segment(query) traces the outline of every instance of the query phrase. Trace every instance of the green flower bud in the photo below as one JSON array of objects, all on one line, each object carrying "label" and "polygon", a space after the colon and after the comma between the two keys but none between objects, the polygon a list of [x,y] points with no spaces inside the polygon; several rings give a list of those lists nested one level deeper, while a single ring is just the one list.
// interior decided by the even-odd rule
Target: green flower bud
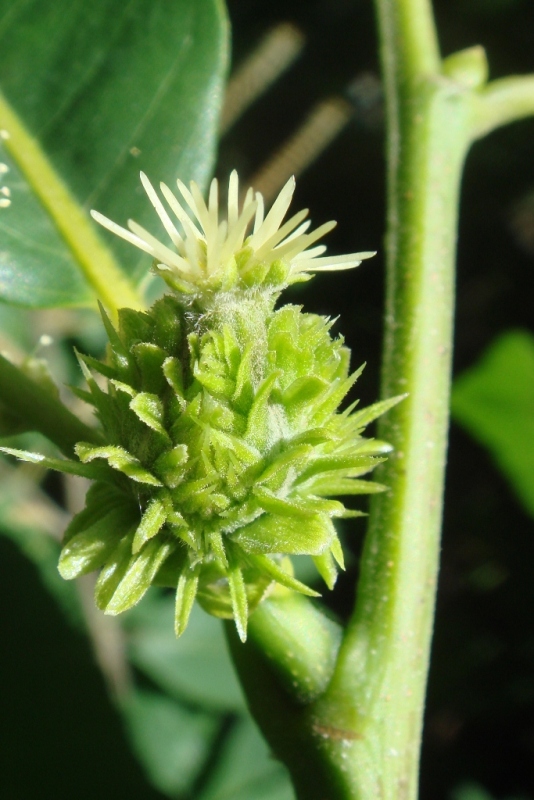
[{"label": "green flower bud", "polygon": [[368,253],[332,258],[319,258],[325,247],[309,247],[332,226],[328,224],[307,235],[304,211],[283,224],[294,186],[288,183],[264,220],[261,196],[250,191],[240,211],[236,173],[230,179],[227,219],[219,222],[215,181],[206,206],[196,185],[178,187],[195,218],[194,222],[167,187],[161,190],[183,229],[180,233],[144,175],[143,184],[177,251],[168,248],[131,221],[129,232],[95,213],[101,223],[158,259],[155,268],[173,292],[157,301],[148,312],[120,309],[117,329],[102,312],[110,344],[105,362],[79,355],[88,389],[74,391],[95,408],[101,431],[101,443],[78,443],[77,462],[53,462],[50,466],[94,478],[84,510],[74,517],[66,532],[58,568],[66,579],[100,569],[95,592],[98,607],[115,615],[136,604],[152,584],[174,587],[176,594],[176,635],[184,632],[195,597],[209,614],[234,619],[240,636],[245,640],[248,616],[276,584],[312,596],[317,594],[293,576],[290,555],[309,554],[330,589],[344,560],[333,520],[361,514],[335,498],[380,491],[384,487],[361,478],[378,464],[389,449],[385,443],[362,437],[364,427],[397,401],[392,399],[361,410],[354,403],[342,412],[338,408],[362,371],[349,374],[349,353],[341,337],[331,337],[332,322],[291,304],[274,309],[281,289],[312,271],[353,267]]}]

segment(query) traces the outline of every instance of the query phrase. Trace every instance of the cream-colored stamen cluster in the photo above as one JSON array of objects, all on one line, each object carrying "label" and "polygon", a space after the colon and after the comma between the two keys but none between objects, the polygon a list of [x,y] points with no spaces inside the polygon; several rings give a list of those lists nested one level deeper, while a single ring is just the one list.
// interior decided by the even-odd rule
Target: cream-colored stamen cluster
[{"label": "cream-colored stamen cluster", "polygon": [[[9,207],[11,204],[11,191],[9,187],[5,185],[0,185],[0,209]],[[0,183],[2,183],[5,175],[9,172],[9,167],[4,163],[0,163]]]},{"label": "cream-colored stamen cluster", "polygon": [[323,245],[312,246],[336,225],[333,221],[325,223],[312,232],[307,232],[312,222],[306,219],[309,210],[302,210],[283,223],[295,190],[295,181],[292,177],[284,186],[269,212],[265,216],[263,196],[252,189],[248,190],[240,210],[238,174],[235,170],[230,175],[226,219],[219,220],[218,182],[215,178],[211,183],[207,205],[196,182],[191,182],[189,190],[180,179],[176,183],[184,201],[179,201],[166,184],[160,184],[161,193],[180,225],[178,229],[159,196],[145,174],[141,172],[141,182],[176,250],[171,249],[161,242],[135,221],[128,220],[129,231],[95,211],[90,212],[94,219],[109,230],[150,255],[157,261],[157,270],[170,271],[178,278],[192,284],[198,284],[236,269],[241,277],[245,277],[256,265],[283,262],[288,270],[288,283],[300,273],[348,269],[359,265],[363,259],[373,256],[374,252],[363,252],[331,257],[321,257],[327,248]]}]

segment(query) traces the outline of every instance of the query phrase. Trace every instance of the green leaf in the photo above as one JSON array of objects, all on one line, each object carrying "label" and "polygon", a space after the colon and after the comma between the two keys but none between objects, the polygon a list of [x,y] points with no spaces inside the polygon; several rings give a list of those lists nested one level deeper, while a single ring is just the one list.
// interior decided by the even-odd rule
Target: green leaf
[{"label": "green leaf", "polygon": [[227,574],[230,592],[233,615],[239,636],[242,642],[246,641],[247,636],[248,604],[246,590],[242,572],[239,566],[231,564]]},{"label": "green leaf", "polygon": [[118,543],[120,536],[128,532],[123,527],[123,509],[114,509],[86,529],[74,535],[62,549],[58,567],[60,574],[64,579],[69,580],[92,571],[103,565],[111,555]]},{"label": "green leaf", "polygon": [[[128,529],[138,524],[139,510],[134,498],[122,492],[112,485],[98,482],[91,484],[86,495],[84,508],[72,518],[63,536],[63,545],[67,544],[75,535],[97,525],[108,515],[118,513],[123,520],[128,520]],[[115,522],[111,520],[110,527],[114,528]]]},{"label": "green leaf", "polygon": [[204,713],[191,710],[159,692],[136,690],[122,706],[122,711],[125,716],[135,751],[153,783],[161,791],[172,797],[180,796],[189,790],[197,777],[209,755],[211,746],[219,725],[217,717]]},{"label": "green leaf", "polygon": [[106,477],[105,471],[100,471],[92,465],[88,465],[77,462],[64,459],[58,459],[46,457],[40,454],[20,450],[12,448],[0,447],[0,452],[13,456],[23,461],[40,465],[49,469],[90,479],[97,479],[101,477]]},{"label": "green leaf", "polygon": [[313,556],[313,560],[316,567],[321,576],[330,590],[333,590],[337,577],[337,570],[335,562],[331,552],[328,550],[318,556]]},{"label": "green leaf", "polygon": [[249,555],[248,559],[252,565],[256,567],[259,571],[264,573],[285,587],[311,597],[319,597],[319,593],[307,586],[290,574],[266,555]]},{"label": "green leaf", "polygon": [[247,718],[241,718],[235,725],[224,746],[223,754],[205,791],[200,795],[199,800],[260,800],[294,800],[294,795],[287,773],[280,763],[273,759],[266,744],[252,720]]},{"label": "green leaf", "polygon": [[[137,282],[146,272],[151,260],[96,227],[85,211],[92,206],[122,224],[128,215],[160,234],[152,207],[139,187],[139,170],[143,170],[154,180],[194,179],[204,185],[211,169],[227,54],[227,25],[221,0],[135,0],[130,4],[101,0],[89,5],[61,0],[49,4],[33,0],[15,5],[9,0],[0,0],[1,33],[0,83],[6,102],[0,97],[0,127],[11,136],[3,142],[7,154],[0,154],[0,162],[10,167],[4,182],[11,190],[11,205],[0,209],[0,228],[3,244],[0,262],[0,297],[10,302],[37,307],[88,303],[96,291],[109,305],[134,305],[121,300],[136,297],[127,279]],[[117,266],[117,258],[124,260],[126,272]]]},{"label": "green leaf", "polygon": [[227,651],[222,623],[195,605],[192,610],[187,629],[186,635],[177,640],[173,630],[174,608],[174,597],[167,595],[163,596],[151,590],[140,605],[128,613],[124,620],[126,626],[129,655],[133,664],[148,676],[155,684],[175,698],[208,709],[220,711],[244,711],[245,703]]},{"label": "green leaf", "polygon": [[111,467],[123,473],[135,481],[156,486],[162,485],[153,475],[143,468],[138,459],[133,456],[121,447],[117,446],[109,446],[95,447],[88,443],[84,442],[80,442],[75,446],[76,453],[84,465],[96,459],[105,459]]},{"label": "green leaf", "polygon": [[[384,491],[388,488],[376,482],[347,478],[332,476],[327,473],[324,477],[319,476],[309,481],[306,486],[312,493],[321,496],[372,494]],[[304,484],[299,487],[302,492]]]},{"label": "green leaf", "polygon": [[132,545],[132,553],[137,553],[146,542],[157,534],[165,522],[167,516],[164,503],[159,498],[155,497],[148,505],[143,515],[139,526],[136,531]]},{"label": "green leaf", "polygon": [[172,551],[173,545],[169,543],[162,544],[158,541],[153,540],[147,544],[139,554],[129,564],[105,610],[107,614],[117,615],[137,604],[148,590],[159,568]]},{"label": "green leaf", "polygon": [[269,513],[295,517],[302,520],[314,516],[314,510],[311,504],[306,503],[307,498],[300,503],[292,499],[281,498],[272,493],[260,487],[253,488],[253,493],[258,500],[261,507]]},{"label": "green leaf", "polygon": [[277,553],[292,554],[307,554],[320,555],[330,544],[334,533],[332,525],[328,518],[317,515],[306,519],[272,514],[264,514],[249,525],[244,526],[229,536],[248,553],[257,554]]},{"label": "green leaf", "polygon": [[187,564],[183,570],[178,581],[175,599],[175,621],[174,628],[176,636],[180,637],[185,630],[187,626],[193,606],[197,591],[199,576],[199,569],[190,569]]},{"label": "green leaf", "polygon": [[131,540],[129,536],[122,538],[101,571],[97,580],[95,587],[95,602],[98,608],[105,611],[115,592],[121,581],[134,560],[131,554]]},{"label": "green leaf", "polygon": [[146,392],[141,392],[136,395],[130,403],[130,407],[142,422],[155,431],[170,442],[170,439],[163,426],[164,420],[164,414],[163,405],[157,396]]},{"label": "green leaf", "polygon": [[[87,304],[91,299],[91,290],[82,273],[78,268],[66,243],[55,226],[51,223],[38,198],[15,161],[6,150],[4,145],[0,142],[0,164],[4,164],[8,171],[2,177],[2,183],[10,192],[11,206],[0,209],[0,232],[3,246],[0,258],[0,297],[8,302],[40,307],[72,305],[73,301],[79,304]],[[22,265],[23,279],[19,273]]]},{"label": "green leaf", "polygon": [[479,441],[486,446],[528,512],[534,516],[534,336],[524,331],[510,331],[496,340],[477,364],[458,378],[455,382],[452,397],[452,417],[464,427]]}]

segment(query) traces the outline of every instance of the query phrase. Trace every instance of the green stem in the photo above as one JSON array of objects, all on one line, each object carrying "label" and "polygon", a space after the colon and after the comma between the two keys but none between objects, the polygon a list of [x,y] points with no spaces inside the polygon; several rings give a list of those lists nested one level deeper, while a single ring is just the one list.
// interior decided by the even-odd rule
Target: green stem
[{"label": "green stem", "polygon": [[63,404],[35,382],[26,376],[23,372],[0,355],[0,400],[7,410],[15,414],[27,425],[28,429],[40,432],[54,443],[66,456],[73,457],[74,445],[80,441],[97,441],[95,431],[84,424],[66,408]]},{"label": "green stem", "polygon": [[[378,11],[380,18],[381,55],[385,81],[395,79],[400,83],[413,81],[422,76],[438,72],[440,68],[440,59],[438,41],[430,0],[378,0]],[[387,100],[394,100],[396,95],[387,92]]]},{"label": "green stem", "polygon": [[512,76],[494,81],[486,86],[478,95],[474,107],[472,126],[472,139],[479,139],[502,125],[534,115],[534,75],[526,75],[524,76]]},{"label": "green stem", "polygon": [[[405,35],[410,3],[377,0],[388,113],[388,206],[386,335],[383,370],[383,394],[387,397],[408,391],[408,398],[385,416],[378,433],[396,449],[379,478],[390,490],[375,498],[361,563],[356,607],[342,645],[332,683],[313,711],[333,726],[353,732],[354,740],[346,740],[344,750],[335,739],[324,744],[346,781],[340,798],[416,798],[420,737],[432,627],[438,561],[447,437],[454,292],[455,251],[461,170],[470,139],[471,94],[462,84],[426,70],[429,59],[409,52],[417,37]],[[418,72],[406,65],[420,64]]]},{"label": "green stem", "polygon": [[134,288],[116,262],[108,248],[104,246],[93,229],[90,220],[52,166],[35,138],[29,133],[4,96],[0,92],[0,128],[7,132],[8,136],[3,143],[6,149],[17,163],[29,184],[58,229],[97,296],[114,316],[118,308],[125,307],[140,309],[143,305]]},{"label": "green stem", "polygon": [[410,396],[380,425],[379,436],[393,444],[396,450],[378,478],[390,489],[374,501],[362,560],[356,610],[345,635],[333,681],[320,710],[338,721],[339,725],[359,733],[366,744],[352,750],[358,762],[354,797],[374,797],[381,784],[384,798],[416,797],[420,731],[432,625],[438,560],[447,436],[452,327],[454,251],[459,179],[466,138],[465,114],[438,91],[433,98],[430,94],[412,107],[429,113],[417,132],[411,131],[409,148],[394,192],[398,217],[390,231],[388,281],[387,325],[383,384],[386,397],[408,390]]},{"label": "green stem", "polygon": [[332,675],[341,638],[341,628],[305,597],[290,592],[284,596],[271,597],[262,602],[250,617],[247,642],[244,647],[232,622],[227,622],[226,631],[232,656],[252,713],[275,755],[288,766],[298,798],[308,799],[338,797],[331,792],[337,781],[336,769],[317,747],[317,740],[321,741],[326,732],[318,719],[312,721],[310,734],[309,703],[323,692]]},{"label": "green stem", "polygon": [[[263,625],[250,648],[234,652],[252,710],[276,753],[290,768],[298,797],[304,800],[414,800],[417,795],[421,730],[435,602],[447,440],[454,298],[454,275],[460,181],[464,159],[472,141],[497,126],[534,112],[534,78],[509,79],[484,87],[487,66],[482,48],[472,48],[440,62],[430,4],[422,0],[377,0],[388,119],[388,187],[387,296],[383,382],[384,398],[408,392],[407,398],[384,417],[378,433],[395,447],[379,478],[390,490],[375,497],[361,562],[356,606],[340,647],[332,679],[327,689],[303,708],[284,676],[290,675],[283,647],[291,648],[292,631],[274,631]],[[307,674],[306,660],[318,660],[312,645],[301,652],[298,673]],[[262,698],[259,686],[271,675],[271,685]],[[287,727],[275,719],[285,705]],[[273,663],[257,680],[269,652]],[[273,686],[272,674],[283,670]]]},{"label": "green stem", "polygon": [[[388,194],[387,295],[383,373],[383,396],[387,397],[408,391],[409,396],[380,422],[379,434],[396,448],[379,478],[390,490],[375,497],[361,563],[356,607],[343,640],[331,685],[312,711],[326,723],[359,736],[342,750],[334,739],[325,745],[345,782],[339,798],[416,798],[417,792],[421,730],[435,602],[448,426],[454,295],[454,277],[460,180],[464,159],[471,141],[495,127],[534,112],[534,77],[509,78],[481,89],[487,67],[480,47],[454,55],[432,73],[426,45],[417,37],[421,25],[409,14],[414,4],[400,0],[377,0],[388,116]],[[419,6],[423,21],[428,19],[429,6]],[[410,49],[421,45],[419,56]],[[412,36],[406,29],[413,24]]]},{"label": "green stem", "polygon": [[250,619],[248,634],[250,641],[261,647],[266,647],[266,657],[282,684],[301,703],[309,703],[324,691],[332,676],[341,639],[341,627],[304,596],[291,592],[277,597],[272,597],[261,603]]}]

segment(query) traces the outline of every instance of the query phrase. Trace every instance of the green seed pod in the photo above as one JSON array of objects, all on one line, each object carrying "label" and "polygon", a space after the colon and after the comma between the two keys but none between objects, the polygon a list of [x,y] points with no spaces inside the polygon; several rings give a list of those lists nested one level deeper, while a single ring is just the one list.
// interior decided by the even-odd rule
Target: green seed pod
[{"label": "green seed pod", "polygon": [[176,635],[184,632],[195,597],[206,611],[223,618],[234,618],[240,637],[245,640],[248,616],[276,584],[312,596],[317,594],[293,577],[290,555],[309,554],[330,589],[343,559],[334,519],[360,515],[335,498],[379,491],[384,487],[360,478],[380,462],[389,448],[385,443],[361,437],[365,426],[397,401],[390,400],[359,411],[354,404],[340,412],[339,407],[361,372],[349,373],[349,352],[341,338],[331,337],[332,322],[291,304],[274,309],[281,290],[290,283],[309,278],[310,271],[353,267],[370,253],[319,259],[324,247],[309,247],[332,227],[330,223],[307,235],[304,211],[282,224],[294,187],[288,183],[264,220],[261,196],[250,191],[240,211],[235,172],[230,181],[227,219],[218,222],[217,183],[213,182],[207,206],[196,186],[178,185],[195,221],[166,187],[161,190],[182,227],[178,231],[151,185],[143,175],[143,184],[176,249],[172,251],[133,222],[128,232],[94,212],[98,221],[156,258],[156,269],[172,290],[145,312],[120,309],[117,329],[102,312],[110,344],[105,362],[79,356],[89,390],[76,390],[77,395],[94,406],[101,430],[101,443],[78,443],[78,462],[58,462],[53,466],[94,479],[83,511],[74,517],[66,532],[58,568],[66,579],[100,569],[95,592],[98,607],[115,615],[136,604],[153,583],[176,589]]}]

